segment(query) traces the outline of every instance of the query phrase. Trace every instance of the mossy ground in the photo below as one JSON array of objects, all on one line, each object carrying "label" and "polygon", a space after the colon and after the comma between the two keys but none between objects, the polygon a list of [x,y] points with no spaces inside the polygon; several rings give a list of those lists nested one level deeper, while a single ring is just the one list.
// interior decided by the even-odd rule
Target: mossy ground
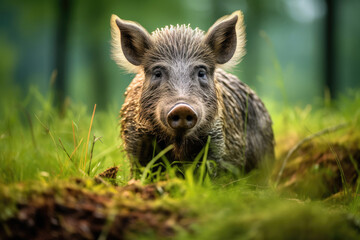
[{"label": "mossy ground", "polygon": [[[360,239],[359,165],[360,161],[360,93],[353,93],[332,103],[318,104],[322,107],[282,107],[269,101],[264,101],[272,116],[276,141],[276,161],[244,175],[235,178],[226,176],[216,179],[197,180],[189,169],[184,178],[178,178],[170,168],[160,177],[150,182],[148,178],[138,181],[131,180],[129,163],[121,147],[117,115],[118,107],[111,107],[106,111],[96,111],[92,119],[93,109],[71,103],[67,104],[64,112],[60,114],[52,105],[52,96],[43,96],[33,87],[28,96],[22,100],[16,95],[3,95],[1,100],[0,147],[0,239],[141,239],[162,238],[195,239]],[[327,128],[345,123],[343,128],[311,138],[297,149],[288,160],[280,177],[279,172],[287,153],[302,139]]]}]

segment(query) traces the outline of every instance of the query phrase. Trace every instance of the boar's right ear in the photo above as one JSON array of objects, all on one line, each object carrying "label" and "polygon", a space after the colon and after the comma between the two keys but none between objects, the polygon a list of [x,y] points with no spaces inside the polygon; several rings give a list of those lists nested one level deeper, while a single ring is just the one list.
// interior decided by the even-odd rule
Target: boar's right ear
[{"label": "boar's right ear", "polygon": [[112,15],[111,20],[112,46],[112,57],[116,62],[119,65],[130,72],[138,72],[138,67],[142,64],[142,60],[145,52],[149,49],[152,43],[151,37],[147,31],[143,27],[138,24],[134,22],[123,20],[116,16],[117,15]]},{"label": "boar's right ear", "polygon": [[206,34],[204,39],[204,43],[210,47],[213,52],[215,56],[216,63],[220,65],[224,68],[230,68],[237,64],[245,54],[245,29],[243,19],[243,15],[241,11],[237,11],[228,16],[225,16],[216,21],[210,28]]}]

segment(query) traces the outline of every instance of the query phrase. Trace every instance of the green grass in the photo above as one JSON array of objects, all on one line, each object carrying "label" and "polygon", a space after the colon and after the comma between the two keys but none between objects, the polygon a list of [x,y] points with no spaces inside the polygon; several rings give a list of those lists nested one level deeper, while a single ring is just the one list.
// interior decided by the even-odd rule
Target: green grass
[{"label": "green grass", "polygon": [[[117,108],[104,112],[94,112],[94,118],[92,123],[91,113],[88,108],[82,105],[71,104],[67,107],[65,116],[60,116],[52,105],[52,96],[44,97],[35,88],[31,88],[29,94],[24,101],[13,99],[2,100],[1,118],[0,125],[0,183],[11,183],[37,179],[48,180],[89,175],[94,176],[111,166],[120,166],[121,174],[118,179],[125,183],[129,178],[129,164],[125,157],[125,153],[119,149],[120,144]],[[93,144],[94,136],[101,139]]]},{"label": "green grass", "polygon": [[[154,144],[154,158],[143,171],[141,182],[146,184],[152,181],[166,181],[172,190],[161,196],[160,203],[177,204],[186,209],[194,220],[190,231],[179,230],[177,239],[359,239],[360,217],[359,178],[350,182],[342,162],[336,161],[342,170],[341,181],[344,188],[339,194],[343,196],[346,191],[346,197],[324,199],[312,197],[312,192],[320,189],[322,182],[303,183],[301,191],[289,191],[275,186],[274,179],[285,155],[296,143],[305,137],[329,127],[344,123],[349,124],[344,129],[321,136],[312,141],[329,147],[338,142],[346,146],[352,144],[360,148],[358,140],[360,135],[360,92],[353,92],[335,102],[324,104],[319,103],[317,108],[309,105],[302,107],[280,107],[276,103],[264,100],[272,116],[277,144],[276,148],[277,160],[271,167],[268,165],[236,179],[224,176],[218,179],[208,178],[211,162],[207,161],[207,155],[210,137],[206,146],[195,159],[195,163],[183,171],[184,178],[177,178],[176,171],[164,155],[171,147],[157,151]],[[119,136],[118,111],[117,107],[111,107],[106,111],[96,111],[93,106],[69,103],[66,107],[65,116],[60,116],[52,105],[52,95],[44,96],[39,93],[36,88],[31,88],[28,95],[23,99],[14,93],[1,96],[0,123],[0,186],[14,186],[20,183],[34,183],[38,182],[49,184],[59,181],[67,181],[75,177],[86,179],[92,178],[111,166],[120,166],[115,182],[120,185],[125,185],[130,179],[130,165],[122,148]],[[150,169],[162,165],[167,171],[153,173]],[[351,158],[354,169],[358,172],[359,159]],[[308,169],[313,177],[317,172],[315,165]],[[288,167],[294,166],[294,161],[290,161]],[[283,175],[284,181],[289,176]],[[200,166],[198,171],[195,165]]]},{"label": "green grass", "polygon": [[[320,203],[308,202],[301,202],[295,199],[280,198],[271,188],[258,188],[251,185],[245,180],[230,187],[219,187],[211,190],[205,189],[198,191],[187,199],[189,203],[201,217],[201,221],[195,225],[196,239],[358,239],[359,233],[351,226],[353,223],[350,215],[341,210],[335,210]],[[186,233],[179,239],[187,239],[191,238],[191,234]]]}]

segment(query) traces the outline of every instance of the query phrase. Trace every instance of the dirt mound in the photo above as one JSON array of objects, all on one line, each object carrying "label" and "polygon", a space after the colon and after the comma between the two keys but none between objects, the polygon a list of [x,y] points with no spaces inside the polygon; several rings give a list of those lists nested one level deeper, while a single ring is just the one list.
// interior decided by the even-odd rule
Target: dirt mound
[{"label": "dirt mound", "polygon": [[186,210],[165,200],[164,195],[168,194],[167,189],[160,184],[143,186],[135,181],[130,182],[128,186],[122,187],[105,186],[101,184],[97,184],[91,180],[76,180],[72,183],[64,182],[38,190],[29,190],[21,196],[14,196],[9,188],[0,189],[0,193],[3,204],[9,208],[11,200],[15,209],[13,215],[3,220],[0,229],[0,239],[125,239],[144,234],[151,234],[155,237],[172,237],[178,228],[187,228],[191,221]]},{"label": "dirt mound", "polygon": [[[300,146],[287,162],[279,185],[280,189],[295,193],[296,197],[303,196],[309,197],[315,199],[322,199],[327,198],[337,193],[342,192],[356,191],[358,180],[360,173],[359,169],[360,163],[360,139],[346,137],[343,139],[337,139],[337,141],[332,141],[325,139],[314,139]],[[285,153],[279,158],[284,159]],[[278,168],[275,172],[279,172]]]}]

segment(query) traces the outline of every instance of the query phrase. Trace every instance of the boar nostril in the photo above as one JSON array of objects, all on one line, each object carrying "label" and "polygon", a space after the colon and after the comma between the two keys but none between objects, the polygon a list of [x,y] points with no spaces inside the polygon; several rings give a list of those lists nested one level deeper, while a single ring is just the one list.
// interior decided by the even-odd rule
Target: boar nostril
[{"label": "boar nostril", "polygon": [[178,115],[174,115],[172,118],[173,121],[179,121],[180,117]]},{"label": "boar nostril", "polygon": [[182,103],[174,106],[169,112],[167,118],[168,123],[170,127],[176,130],[184,130],[193,128],[196,125],[197,121],[197,115],[193,108],[190,105]]}]

